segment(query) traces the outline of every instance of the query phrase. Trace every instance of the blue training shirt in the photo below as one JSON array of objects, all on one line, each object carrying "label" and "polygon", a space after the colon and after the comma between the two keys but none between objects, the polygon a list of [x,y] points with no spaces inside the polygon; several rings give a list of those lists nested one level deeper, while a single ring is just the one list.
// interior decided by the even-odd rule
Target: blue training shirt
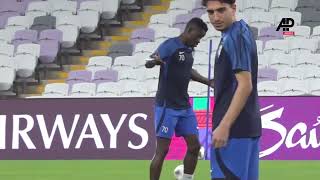
[{"label": "blue training shirt", "polygon": [[159,106],[165,106],[169,108],[176,109],[186,109],[191,107],[189,101],[188,88],[189,82],[191,78],[191,72],[194,59],[192,55],[193,49],[183,44],[179,37],[171,38],[160,45],[157,51],[160,57],[166,64],[161,65],[160,70],[158,89],[156,97],[156,104]]},{"label": "blue training shirt", "polygon": [[242,20],[233,23],[227,30],[222,33],[222,38],[215,59],[215,68],[214,75],[215,79],[214,83],[215,91],[214,90],[215,104],[213,115],[213,121],[214,129],[218,126],[229,108],[237,87],[237,80],[235,74],[241,71],[246,71],[251,72],[253,89],[243,109],[230,130],[230,138],[240,138],[257,137],[261,136],[261,121],[260,108],[258,103],[257,82],[258,61],[257,48],[253,35],[248,25]]}]

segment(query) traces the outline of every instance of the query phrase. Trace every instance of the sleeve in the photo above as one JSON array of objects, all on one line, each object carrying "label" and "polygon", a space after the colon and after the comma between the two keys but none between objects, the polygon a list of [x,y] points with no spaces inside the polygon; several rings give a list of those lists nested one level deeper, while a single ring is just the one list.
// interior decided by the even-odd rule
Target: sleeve
[{"label": "sleeve", "polygon": [[166,41],[162,43],[158,48],[155,53],[158,53],[160,57],[160,59],[161,59],[165,62],[167,62],[169,60],[171,55],[172,55],[174,47],[173,48],[170,42],[170,41]]},{"label": "sleeve", "polygon": [[242,71],[246,71],[251,72],[251,68],[252,60],[251,51],[252,47],[251,38],[250,34],[247,32],[243,32],[239,30],[239,31],[231,33],[230,32],[230,36],[225,44],[225,49],[228,55],[232,66],[232,70],[236,73]]}]

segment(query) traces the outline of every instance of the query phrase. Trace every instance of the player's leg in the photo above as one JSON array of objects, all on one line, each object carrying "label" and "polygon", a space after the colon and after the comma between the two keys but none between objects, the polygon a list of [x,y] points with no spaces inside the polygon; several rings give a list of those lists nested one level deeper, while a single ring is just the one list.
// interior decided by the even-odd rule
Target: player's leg
[{"label": "player's leg", "polygon": [[167,154],[170,145],[171,139],[164,138],[160,137],[157,137],[157,142],[156,151],[154,156],[151,162],[150,169],[150,180],[159,180],[164,160]]},{"label": "player's leg", "polygon": [[[229,139],[227,146],[221,148],[215,149],[217,148],[212,147],[211,152],[211,176],[212,180],[248,180],[248,172],[251,154],[252,140],[251,138],[241,138],[235,139]],[[254,180],[253,178],[249,180]]]},{"label": "player's leg", "polygon": [[172,135],[173,137],[175,127],[177,122],[174,112],[170,109],[166,109],[162,107],[156,107],[155,112],[155,126],[157,139],[156,146],[156,150],[154,156],[150,165],[150,180],[159,180],[164,160],[168,152],[171,140]]},{"label": "player's leg", "polygon": [[197,163],[198,159],[198,155],[201,147],[198,137],[198,129],[197,120],[192,108],[191,108],[187,110],[183,110],[183,113],[178,120],[176,127],[176,134],[179,136],[183,136],[186,142],[187,146],[187,152],[184,159],[184,179],[192,179]]},{"label": "player's leg", "polygon": [[261,138],[253,138],[252,141],[253,141],[252,146],[251,157],[250,157],[248,173],[248,179],[251,180],[258,180],[259,178],[259,139]]},{"label": "player's leg", "polygon": [[184,159],[184,173],[186,174],[190,174],[190,175],[194,174],[195,169],[197,164],[199,152],[201,147],[199,140],[197,135],[188,135],[184,137],[184,138],[187,144],[187,152]]}]

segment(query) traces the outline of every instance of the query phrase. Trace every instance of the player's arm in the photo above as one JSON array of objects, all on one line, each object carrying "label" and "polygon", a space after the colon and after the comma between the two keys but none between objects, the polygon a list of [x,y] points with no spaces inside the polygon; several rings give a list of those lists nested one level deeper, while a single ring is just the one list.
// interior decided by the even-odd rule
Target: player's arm
[{"label": "player's arm", "polygon": [[200,83],[211,86],[211,87],[215,86],[213,84],[214,80],[212,79],[210,80],[207,78],[198,73],[195,69],[192,69],[191,72],[191,79],[194,81],[200,82]]},{"label": "player's arm", "polygon": [[151,60],[146,61],[145,66],[147,68],[152,68],[157,65],[161,65],[166,63],[162,60],[161,59],[159,55],[157,54],[159,53],[155,53],[150,56]]},{"label": "player's arm", "polygon": [[219,134],[222,133],[221,137],[215,137],[214,144],[215,147],[218,148],[226,145],[228,139],[229,133],[229,131],[247,102],[247,100],[251,93],[252,89],[251,73],[246,71],[242,71],[237,73],[236,72],[236,77],[238,84],[230,105],[218,128],[217,128],[215,133]]}]

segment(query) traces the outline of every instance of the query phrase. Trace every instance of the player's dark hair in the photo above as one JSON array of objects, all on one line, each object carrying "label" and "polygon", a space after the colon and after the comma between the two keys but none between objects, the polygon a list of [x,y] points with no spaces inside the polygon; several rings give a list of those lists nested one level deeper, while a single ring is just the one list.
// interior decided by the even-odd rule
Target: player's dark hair
[{"label": "player's dark hair", "polygon": [[207,3],[210,1],[218,1],[222,3],[226,3],[231,5],[235,3],[237,1],[235,0],[202,0],[202,4],[203,6],[207,6]]},{"label": "player's dark hair", "polygon": [[205,31],[206,32],[208,31],[208,27],[206,23],[201,19],[197,17],[193,18],[188,22],[186,26],[186,30],[191,29],[189,28],[195,27],[199,28]]}]

